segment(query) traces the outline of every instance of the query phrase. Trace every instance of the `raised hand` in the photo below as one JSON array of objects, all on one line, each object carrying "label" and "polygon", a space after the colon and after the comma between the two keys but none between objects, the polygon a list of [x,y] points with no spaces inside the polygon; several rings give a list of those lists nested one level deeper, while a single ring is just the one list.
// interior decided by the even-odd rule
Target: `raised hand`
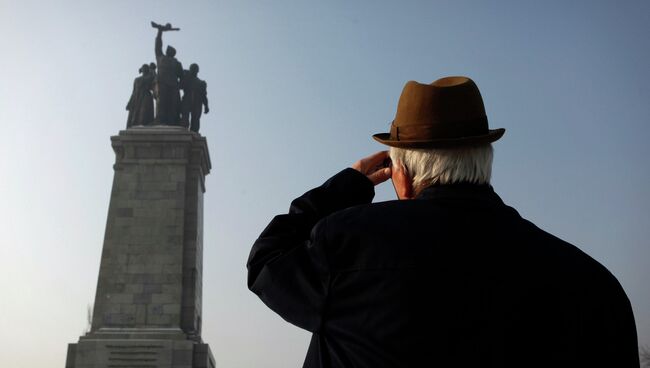
[{"label": "raised hand", "polygon": [[352,168],[367,176],[370,181],[375,185],[379,184],[387,180],[391,177],[391,168],[384,165],[385,162],[390,159],[388,151],[381,151],[361,159],[353,164]]}]

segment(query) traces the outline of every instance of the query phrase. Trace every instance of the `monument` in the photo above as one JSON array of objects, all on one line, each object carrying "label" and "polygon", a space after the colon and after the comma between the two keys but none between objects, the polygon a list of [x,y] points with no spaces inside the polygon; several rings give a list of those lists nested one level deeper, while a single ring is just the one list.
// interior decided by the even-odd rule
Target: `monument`
[{"label": "monument", "polygon": [[[92,320],[90,331],[68,346],[66,368],[215,368],[215,362],[209,347],[201,338],[202,313],[203,195],[205,191],[205,176],[209,173],[211,166],[206,139],[196,132],[178,124],[156,124],[155,120],[149,124],[133,123],[110,139],[115,155],[114,174]],[[143,78],[153,78],[152,69],[142,67]],[[134,117],[135,106],[130,112],[128,121],[143,123]],[[155,111],[173,111],[160,106]],[[180,102],[174,109],[180,115]],[[148,79],[144,86],[150,85]]]},{"label": "monument", "polygon": [[[198,133],[201,115],[209,112],[207,93],[207,82],[198,78],[199,66],[193,62],[188,70],[184,70],[181,62],[176,59],[176,49],[168,45],[164,54],[162,50],[162,33],[169,31],[179,31],[179,28],[174,28],[168,23],[164,26],[151,21],[151,26],[157,29],[157,34],[154,47],[156,62],[142,65],[139,71],[142,75],[134,79],[133,91],[126,108],[129,112],[127,120],[127,129],[134,126],[161,125],[182,126]],[[154,116],[154,104],[155,100],[155,119]],[[180,92],[183,92],[182,99]]]}]

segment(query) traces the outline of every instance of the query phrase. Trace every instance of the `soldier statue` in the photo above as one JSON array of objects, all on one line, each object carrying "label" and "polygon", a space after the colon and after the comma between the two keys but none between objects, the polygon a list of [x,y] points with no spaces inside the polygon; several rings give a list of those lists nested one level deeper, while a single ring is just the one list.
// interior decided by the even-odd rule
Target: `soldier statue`
[{"label": "soldier statue", "polygon": [[185,71],[181,85],[183,90],[182,107],[182,120],[186,127],[189,122],[190,130],[198,133],[200,126],[200,118],[203,110],[206,115],[209,111],[207,95],[207,83],[204,81],[198,78],[199,66],[194,63],[190,65],[190,69]]},{"label": "soldier statue", "polygon": [[[139,70],[142,75],[135,79],[132,94],[126,108],[129,112],[127,120],[127,128],[138,125],[150,125],[154,124],[180,126],[187,128],[194,132],[199,133],[201,114],[209,112],[206,82],[198,78],[199,67],[196,63],[191,64],[189,70],[183,70],[182,65],[175,57],[176,51],[172,46],[168,45],[164,54],[162,50],[162,33],[169,31],[178,31],[180,28],[173,28],[170,23],[162,25],[151,21],[151,26],[158,30],[155,42],[155,49],[156,63],[144,64]],[[184,93],[181,100],[181,89]]]},{"label": "soldier statue", "polygon": [[155,53],[157,65],[157,72],[155,81],[157,98],[156,103],[156,116],[155,121],[160,124],[169,125],[179,125],[180,121],[180,104],[179,82],[183,75],[183,69],[181,64],[175,57],[176,51],[173,47],[168,45],[164,54],[162,51],[162,33],[166,31],[175,31],[180,29],[174,28],[168,23],[164,26],[151,22],[152,27],[157,28],[158,32],[155,41]]},{"label": "soldier statue", "polygon": [[145,64],[138,70],[142,75],[134,79],[132,94],[127,104],[126,108],[129,112],[127,120],[127,128],[137,125],[146,125],[151,124],[154,119],[153,110],[153,97],[151,91],[152,91],[155,72],[152,73],[149,65]]}]

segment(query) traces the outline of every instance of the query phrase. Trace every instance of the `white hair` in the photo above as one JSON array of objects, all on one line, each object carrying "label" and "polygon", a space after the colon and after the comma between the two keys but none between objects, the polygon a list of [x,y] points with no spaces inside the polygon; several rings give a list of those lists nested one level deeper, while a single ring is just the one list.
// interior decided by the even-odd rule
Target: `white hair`
[{"label": "white hair", "polygon": [[402,165],[413,182],[413,187],[418,191],[426,186],[434,184],[447,184],[465,182],[480,184],[490,184],[493,153],[492,145],[488,143],[483,145],[454,148],[410,149],[390,147],[390,156],[393,163]]}]

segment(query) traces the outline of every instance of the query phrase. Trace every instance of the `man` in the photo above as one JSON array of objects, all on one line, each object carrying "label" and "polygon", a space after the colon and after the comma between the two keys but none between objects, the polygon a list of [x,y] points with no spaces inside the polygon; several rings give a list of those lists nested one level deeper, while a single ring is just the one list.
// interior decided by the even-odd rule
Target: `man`
[{"label": "man", "polygon": [[[383,151],[361,160],[292,202],[289,214],[276,216],[253,245],[248,264],[250,289],[285,320],[314,333],[303,367],[638,367],[636,332],[630,304],[623,289],[607,269],[574,246],[539,229],[501,201],[490,185],[492,144],[504,134],[504,129],[489,130],[481,95],[473,81],[465,77],[447,77],[428,85],[408,81],[403,90],[390,133],[376,134],[373,138],[390,147],[391,167],[381,165],[390,155]],[[391,178],[399,200],[372,204],[373,186]]]},{"label": "man", "polygon": [[157,89],[156,112],[156,122],[160,124],[171,125],[179,125],[180,115],[180,104],[179,81],[183,74],[183,69],[181,63],[175,58],[176,50],[171,46],[167,46],[165,54],[162,51],[162,33],[166,31],[177,30],[168,23],[163,27],[152,22],[152,26],[157,29],[157,35],[155,41],[155,53],[158,71],[156,75],[155,85]]}]

